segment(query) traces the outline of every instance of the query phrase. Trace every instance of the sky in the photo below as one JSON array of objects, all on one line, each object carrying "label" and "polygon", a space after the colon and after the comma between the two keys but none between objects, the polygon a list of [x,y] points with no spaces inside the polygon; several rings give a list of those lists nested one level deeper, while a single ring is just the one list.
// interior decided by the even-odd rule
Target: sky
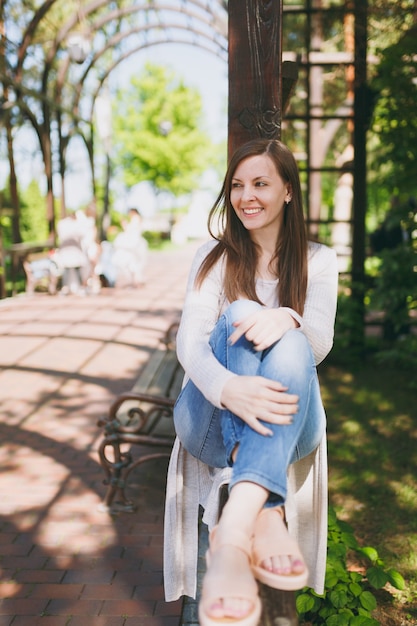
[{"label": "sky", "polygon": [[[127,84],[133,72],[140,73],[144,65],[148,62],[167,66],[173,69],[175,73],[187,86],[195,88],[200,92],[203,102],[204,122],[211,137],[216,141],[227,140],[227,95],[228,91],[227,64],[212,53],[193,46],[182,44],[162,44],[150,47],[133,55],[121,64],[110,76],[110,89],[113,86]],[[67,206],[74,209],[84,206],[91,200],[91,191],[86,173],[90,170],[82,140],[74,140],[70,146],[68,157],[69,172],[66,179],[66,188]],[[18,178],[24,188],[32,179],[43,180],[43,166],[41,160],[33,157],[33,152],[37,146],[35,138],[31,149],[27,136],[21,133],[16,143],[17,150],[16,159]],[[119,209],[123,210],[123,205],[131,203],[129,197],[123,197],[123,190],[117,192]],[[0,183],[3,187],[7,174],[7,168],[4,162],[0,166]],[[57,192],[60,188],[60,184],[57,179],[55,186]]]}]

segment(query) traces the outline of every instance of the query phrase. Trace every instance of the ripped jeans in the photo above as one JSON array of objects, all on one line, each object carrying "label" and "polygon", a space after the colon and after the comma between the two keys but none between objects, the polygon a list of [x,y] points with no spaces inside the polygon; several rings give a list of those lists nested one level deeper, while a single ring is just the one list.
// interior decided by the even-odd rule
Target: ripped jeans
[{"label": "ripped jeans", "polygon": [[[322,402],[314,358],[307,337],[298,329],[287,331],[280,340],[264,351],[256,351],[251,343],[243,336],[233,346],[228,344],[228,338],[234,329],[232,322],[243,319],[261,307],[258,303],[247,300],[238,300],[231,304],[219,319],[210,337],[210,345],[217,359],[229,370],[240,375],[259,376],[278,381],[288,388],[288,393],[298,395],[298,411],[293,417],[292,423],[287,425],[265,423],[273,432],[273,436],[260,435],[238,417],[226,409],[218,409],[208,402],[192,381],[188,381],[179,395],[174,410],[174,421],[177,434],[185,449],[208,465],[215,467],[232,466],[232,477],[229,488],[238,482],[247,481],[262,485],[270,494],[267,505],[276,506],[285,503],[287,491],[287,469],[290,464],[308,455],[319,445],[326,428],[326,417]],[[238,444],[239,448],[235,462],[231,461],[232,452]]]}]

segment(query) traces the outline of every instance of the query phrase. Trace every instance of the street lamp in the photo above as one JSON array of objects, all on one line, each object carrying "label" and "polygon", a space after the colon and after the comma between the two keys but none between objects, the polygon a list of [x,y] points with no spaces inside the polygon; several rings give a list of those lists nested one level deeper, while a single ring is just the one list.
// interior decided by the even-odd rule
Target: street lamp
[{"label": "street lamp", "polygon": [[72,61],[78,64],[83,64],[91,50],[91,43],[88,37],[80,33],[76,33],[71,35],[68,39],[68,52]]}]

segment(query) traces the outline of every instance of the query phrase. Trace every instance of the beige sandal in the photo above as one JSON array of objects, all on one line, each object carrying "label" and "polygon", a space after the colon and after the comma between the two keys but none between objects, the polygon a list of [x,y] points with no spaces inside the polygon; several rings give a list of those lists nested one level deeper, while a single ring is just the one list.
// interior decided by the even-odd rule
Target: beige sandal
[{"label": "beige sandal", "polygon": [[[264,508],[259,514],[255,524],[252,552],[252,569],[257,580],[270,587],[282,590],[297,590],[306,586],[308,578],[308,570],[296,541],[291,538],[283,518],[282,506],[278,508]],[[289,573],[288,575],[275,573],[262,567],[261,563],[266,559],[277,555],[288,556],[301,561],[304,565],[304,572],[297,574]]]},{"label": "beige sandal", "polygon": [[[218,626],[226,622],[229,626],[257,626],[260,619],[261,611],[261,603],[258,594],[258,589],[255,579],[242,583],[237,579],[240,577],[232,577],[225,572],[215,577],[205,576],[203,582],[203,586],[199,608],[199,621],[201,626]],[[207,609],[218,598],[239,598],[251,601],[253,604],[253,609],[247,614],[241,618],[236,618],[228,616],[216,618],[208,614]],[[234,546],[240,550],[247,556],[250,562],[251,548],[251,541],[249,537],[243,533],[236,531],[232,540],[225,542],[220,542],[217,538],[217,527],[215,527],[210,534],[210,547],[206,554],[206,558],[208,569],[210,566],[210,558],[212,553],[217,549],[224,545]]]}]

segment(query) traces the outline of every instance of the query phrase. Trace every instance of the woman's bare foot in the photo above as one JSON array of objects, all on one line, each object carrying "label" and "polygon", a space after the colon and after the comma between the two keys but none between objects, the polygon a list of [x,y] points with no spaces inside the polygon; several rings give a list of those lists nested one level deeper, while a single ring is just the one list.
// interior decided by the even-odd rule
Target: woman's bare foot
[{"label": "woman's bare foot", "polygon": [[[244,589],[254,581],[254,579],[247,556],[242,551],[235,547],[226,545],[221,547],[215,551],[210,560],[209,573],[206,575],[212,577],[215,581],[219,581],[220,576],[233,577],[237,583],[237,588]],[[212,601],[208,607],[209,614],[213,617],[220,618],[224,617],[239,618],[246,616],[254,609],[254,602],[253,598],[241,597],[224,597],[220,596]],[[218,593],[222,594],[223,590],[218,587]]]},{"label": "woman's bare foot", "polygon": [[283,518],[283,512],[281,508],[269,509],[260,511],[255,526],[252,557],[253,561],[253,570],[257,579],[261,582],[274,588],[286,590],[296,590],[306,586],[308,577],[308,571],[297,544],[290,536]]},{"label": "woman's bare foot", "polygon": [[235,532],[233,538],[219,537],[214,529],[210,539],[210,548],[207,556],[208,568],[203,581],[202,597],[199,608],[200,623],[204,626],[210,626],[217,621],[224,619],[237,623],[242,626],[256,626],[260,615],[260,603],[257,586],[249,561],[251,543],[247,535],[238,531]]}]

